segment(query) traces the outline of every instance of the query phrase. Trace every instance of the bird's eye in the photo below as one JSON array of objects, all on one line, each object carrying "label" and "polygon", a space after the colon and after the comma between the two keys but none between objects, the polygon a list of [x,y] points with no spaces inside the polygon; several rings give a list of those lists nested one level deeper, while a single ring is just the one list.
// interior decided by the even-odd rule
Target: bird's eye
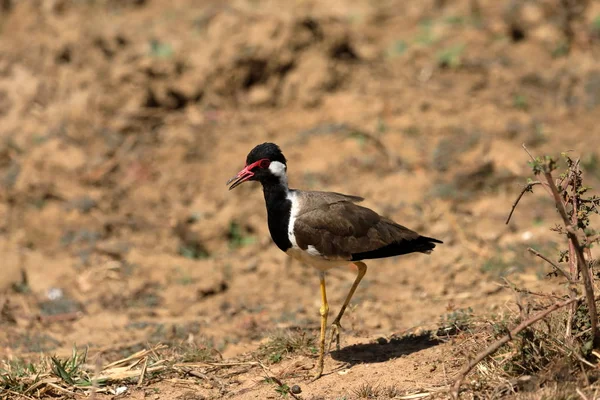
[{"label": "bird's eye", "polygon": [[259,166],[264,169],[268,168],[270,164],[270,160],[266,159],[262,159],[264,160],[261,160]]}]

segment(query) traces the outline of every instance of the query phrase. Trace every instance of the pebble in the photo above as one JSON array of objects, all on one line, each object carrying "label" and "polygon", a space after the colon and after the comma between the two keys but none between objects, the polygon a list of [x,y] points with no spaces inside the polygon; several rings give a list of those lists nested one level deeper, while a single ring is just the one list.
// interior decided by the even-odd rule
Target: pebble
[{"label": "pebble", "polygon": [[298,394],[302,393],[302,390],[300,386],[298,385],[293,385],[291,389],[291,392],[294,394]]}]

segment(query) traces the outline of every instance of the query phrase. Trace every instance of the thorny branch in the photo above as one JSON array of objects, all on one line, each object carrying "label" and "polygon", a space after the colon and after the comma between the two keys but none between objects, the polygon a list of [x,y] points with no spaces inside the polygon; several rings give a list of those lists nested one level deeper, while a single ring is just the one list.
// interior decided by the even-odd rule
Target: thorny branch
[{"label": "thorny branch", "polygon": [[540,253],[536,250],[530,247],[527,250],[550,264],[556,271],[556,272],[561,274],[561,275],[567,279],[567,281],[572,282],[572,280],[566,272],[555,263],[542,254]]},{"label": "thorny branch", "polygon": [[[598,241],[599,237],[586,234],[586,241],[582,244],[577,235],[576,228],[581,227],[579,212],[581,203],[591,203],[592,207],[586,210],[596,212],[596,197],[589,199],[582,199],[580,194],[585,192],[586,188],[581,185],[581,179],[578,161],[573,162],[567,156],[569,171],[568,175],[563,174],[557,182],[554,181],[552,174],[556,164],[552,158],[546,157],[542,159],[533,157],[524,144],[523,149],[528,153],[532,160],[532,166],[535,174],[544,176],[546,182],[538,181],[530,182],[523,189],[514,203],[506,222],[508,224],[517,205],[525,192],[531,191],[534,185],[541,184],[548,193],[552,196],[565,227],[569,244],[570,256],[569,260],[571,276],[555,263],[532,248],[527,248],[530,252],[546,261],[570,283],[578,282],[578,272],[582,272],[585,291],[585,296],[577,296],[572,286],[569,299],[557,302],[520,323],[507,334],[487,347],[465,366],[457,375],[451,393],[453,398],[458,399],[460,387],[463,381],[472,369],[480,362],[494,353],[516,335],[531,325],[543,319],[552,312],[564,307],[572,305],[574,307],[585,298],[587,302],[594,349],[600,345],[600,339],[597,328],[597,321],[596,300],[592,284],[592,276],[584,255],[584,248],[591,262],[592,258],[590,250],[586,246],[593,242]],[[569,202],[572,206],[572,219],[567,211],[566,206]],[[570,328],[572,314],[567,327],[567,337],[571,337]],[[567,189],[570,185],[573,195],[568,194]],[[562,185],[567,178],[566,188]],[[564,201],[561,197],[561,193],[565,196]]]},{"label": "thorny branch", "polygon": [[582,273],[588,306],[589,316],[590,314],[591,331],[594,347],[597,347],[600,343],[600,337],[598,337],[597,324],[597,313],[593,289],[588,266],[583,253],[583,247],[580,242],[573,226],[567,214],[564,204],[561,199],[557,188],[552,177],[551,172],[545,170],[544,175],[549,185],[555,200],[556,205],[567,230],[567,235],[569,239],[573,244],[579,269]]},{"label": "thorny branch", "polygon": [[477,356],[466,365],[458,374],[451,392],[454,399],[458,399],[460,387],[464,379],[476,365],[487,357],[491,355],[515,337],[519,333],[528,327],[544,318],[552,312],[576,302],[583,300],[582,296],[576,298],[572,298],[562,302],[558,302],[522,322],[503,337],[493,343],[484,350],[477,354]]},{"label": "thorny branch", "polygon": [[[570,168],[568,175],[567,187],[571,185],[573,193],[570,197],[566,191],[564,191],[565,199],[563,205],[570,201],[572,202],[572,211],[571,220],[575,227],[577,224],[578,218],[577,216],[578,208],[576,191],[577,181],[577,171],[572,168]],[[579,278],[579,270],[577,267],[577,259],[575,247],[573,242],[570,239],[568,243],[569,259],[569,268],[572,279],[577,281]],[[570,337],[572,334],[572,327],[577,305],[573,304],[569,309],[569,311],[566,328],[566,337]],[[574,298],[577,294],[572,286],[570,289],[570,296]],[[574,166],[575,169],[578,169],[579,163],[578,159]],[[557,184],[562,186],[564,180],[562,180]]]},{"label": "thorny branch", "polygon": [[[546,182],[536,181],[543,185],[552,197],[563,222],[567,233],[569,249],[570,278],[552,262],[538,253],[537,255],[549,262],[558,271],[571,282],[578,280],[579,272],[584,274],[583,280],[587,301],[594,347],[600,346],[600,336],[597,329],[597,313],[590,269],[584,255],[584,245],[580,241],[576,232],[579,222],[578,217],[581,183],[578,160],[574,162],[567,158],[569,167],[568,174],[563,174],[559,180],[560,192],[552,175],[556,162],[551,157],[534,158],[525,145],[522,146],[532,160],[532,166],[535,174],[544,176]],[[523,190],[513,205],[507,223],[520,199],[526,191],[531,191],[531,181]],[[571,326],[574,310],[571,309],[567,327],[567,337],[571,334]],[[570,218],[566,208],[566,202],[570,202],[572,206],[572,218]],[[572,187],[572,196],[568,195],[567,189],[562,185],[567,178],[566,187]],[[572,298],[576,295],[573,288],[570,294]],[[588,256],[591,260],[591,252],[587,250]],[[561,192],[566,199],[561,198]]]},{"label": "thorny branch", "polygon": [[533,182],[529,182],[526,186],[524,186],[521,192],[513,204],[510,212],[505,223],[505,225],[509,223],[512,216],[516,207],[523,196],[526,192],[532,192],[532,188],[536,185],[541,184],[543,183],[540,181],[531,181]]}]

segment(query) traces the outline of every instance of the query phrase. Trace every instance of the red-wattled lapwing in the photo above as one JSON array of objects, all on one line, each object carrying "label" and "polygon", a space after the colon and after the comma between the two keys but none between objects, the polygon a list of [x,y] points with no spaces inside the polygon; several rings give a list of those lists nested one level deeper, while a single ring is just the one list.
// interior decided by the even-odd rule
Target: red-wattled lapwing
[{"label": "red-wattled lapwing", "polygon": [[320,348],[316,379],[322,376],[324,361],[326,326],[329,308],[326,297],[325,270],[352,262],[358,269],[358,274],[337,316],[333,322],[330,346],[335,336],[337,349],[339,349],[340,320],[356,289],[368,268],[362,260],[389,257],[416,252],[429,253],[442,241],[421,235],[378,214],[370,209],[357,205],[364,198],[331,192],[289,190],[286,171],[286,159],[277,145],[272,143],[264,143],[255,147],[247,156],[245,168],[227,182],[230,190],[247,181],[258,181],[262,184],[268,216],[268,226],[272,239],[278,247],[292,257],[314,267],[319,270],[322,305],[320,312],[321,317]]}]

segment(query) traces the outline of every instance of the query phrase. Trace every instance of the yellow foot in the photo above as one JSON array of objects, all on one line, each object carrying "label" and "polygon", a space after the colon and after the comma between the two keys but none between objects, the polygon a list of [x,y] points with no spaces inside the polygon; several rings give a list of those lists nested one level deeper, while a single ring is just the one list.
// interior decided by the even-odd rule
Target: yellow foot
[{"label": "yellow foot", "polygon": [[318,362],[316,367],[317,371],[316,375],[313,376],[310,380],[310,382],[313,382],[317,380],[323,375],[324,365],[324,361],[321,357]]},{"label": "yellow foot", "polygon": [[331,346],[335,337],[336,345],[336,350],[340,352],[340,333],[343,329],[339,321],[334,321],[331,326],[331,336],[328,348],[329,353],[331,350]]},{"label": "yellow foot", "polygon": [[322,372],[320,372],[318,373],[310,379],[310,382],[313,382],[317,380],[322,377]]}]

